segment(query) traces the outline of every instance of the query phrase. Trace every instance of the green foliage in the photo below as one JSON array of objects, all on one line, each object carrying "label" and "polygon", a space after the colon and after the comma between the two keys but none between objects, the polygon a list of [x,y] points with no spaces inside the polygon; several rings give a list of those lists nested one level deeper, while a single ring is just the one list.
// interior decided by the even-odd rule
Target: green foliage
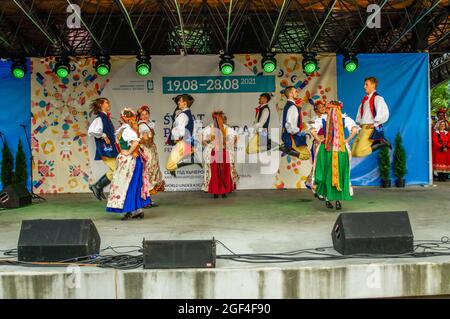
[{"label": "green foliage", "polygon": [[406,163],[406,153],[402,145],[402,139],[400,133],[398,132],[396,136],[395,142],[394,155],[394,174],[397,178],[401,179],[405,176],[407,172]]},{"label": "green foliage", "polygon": [[439,85],[431,90],[431,110],[432,114],[436,114],[437,110],[441,108],[448,109],[450,106],[450,92],[449,83],[448,81]]},{"label": "green foliage", "polygon": [[19,142],[15,160],[14,182],[16,184],[26,184],[27,178],[27,169],[25,153],[23,149],[23,146],[21,141],[19,138]]},{"label": "green foliage", "polygon": [[378,157],[379,157],[379,164],[380,178],[385,181],[390,180],[390,169],[391,169],[389,153],[389,149],[386,145],[380,149]]},{"label": "green foliage", "polygon": [[1,179],[3,186],[4,187],[5,187],[12,184],[13,182],[13,156],[6,142],[4,142],[2,152],[1,173]]}]

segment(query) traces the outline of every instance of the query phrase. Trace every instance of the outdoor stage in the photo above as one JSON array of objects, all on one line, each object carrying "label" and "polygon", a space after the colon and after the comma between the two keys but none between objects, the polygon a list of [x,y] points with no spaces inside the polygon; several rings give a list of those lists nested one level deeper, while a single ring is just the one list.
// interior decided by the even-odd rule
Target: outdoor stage
[{"label": "outdoor stage", "polygon": [[[139,269],[127,271],[82,266],[78,288],[69,284],[73,275],[65,268],[0,266],[0,298],[348,298],[450,295],[450,256],[418,259],[397,259],[313,261],[278,264],[246,264],[218,259],[216,269],[156,270]],[[14,210],[0,211],[0,231],[2,238],[0,249],[16,248],[22,219],[46,219],[91,218],[100,232],[102,249],[108,246],[141,245],[143,239],[218,239],[236,253],[280,252],[332,245],[330,231],[340,211],[327,209],[306,190],[259,190],[255,191],[239,191],[230,195],[228,199],[215,199],[202,192],[161,193],[154,197],[161,207],[148,209],[144,220],[120,221],[120,215],[109,214],[104,211],[105,202],[99,202],[89,194],[46,195],[47,202]],[[436,187],[410,187],[403,189],[356,188],[354,200],[343,204],[343,212],[385,211],[408,210],[415,240],[437,240],[450,235],[450,183],[438,183]],[[217,254],[229,253],[218,245]]]}]

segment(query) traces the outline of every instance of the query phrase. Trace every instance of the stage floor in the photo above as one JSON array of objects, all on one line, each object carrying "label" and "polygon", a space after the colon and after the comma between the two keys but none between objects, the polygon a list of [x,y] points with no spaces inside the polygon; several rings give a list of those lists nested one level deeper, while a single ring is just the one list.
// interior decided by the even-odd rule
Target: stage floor
[{"label": "stage floor", "polygon": [[[0,210],[0,249],[16,248],[22,219],[55,219],[88,218],[93,220],[100,234],[103,248],[108,246],[141,245],[143,239],[209,239],[215,237],[237,253],[280,252],[309,248],[332,246],[330,231],[340,212],[398,211],[403,210],[408,211],[416,240],[438,240],[443,236],[450,236],[450,183],[438,183],[433,187],[408,187],[404,189],[355,188],[354,200],[343,203],[343,210],[339,211],[326,209],[323,202],[316,200],[308,190],[265,190],[237,191],[225,199],[214,199],[208,194],[201,192],[168,192],[155,195],[154,200],[161,206],[145,210],[145,220],[120,221],[120,214],[105,213],[105,202],[96,201],[91,194],[44,195],[47,201],[18,209],[10,210]],[[252,298],[265,297],[282,298],[321,297],[366,297],[439,294],[450,294],[450,257],[435,257],[422,259],[393,259],[373,260],[353,259],[329,261],[310,261],[276,264],[248,264],[222,260],[217,260],[217,268],[212,270],[156,271],[146,270],[120,271],[122,277],[140,275],[132,279],[133,285],[146,286],[140,281],[159,272],[165,276],[171,273],[197,273],[207,274],[216,273],[216,280],[221,272],[225,277],[236,272],[245,277],[255,273],[266,277],[263,290],[267,288],[267,293],[261,292],[261,277],[255,279],[255,295],[241,290],[236,297]],[[402,273],[403,279],[399,292],[392,287],[388,292],[365,292],[349,286],[356,277],[344,279],[351,269],[360,272],[359,277],[371,272],[367,266],[374,264],[387,271],[387,267],[393,267]],[[92,289],[74,296],[102,296],[106,298],[137,297],[191,298],[232,297],[232,292],[224,295],[219,292],[218,283],[214,289],[188,292],[183,289],[169,290],[167,278],[162,281],[165,288],[151,292],[144,289],[137,295],[124,288],[124,294],[117,294],[117,282],[106,295],[106,290],[93,295]],[[11,285],[21,285],[13,279],[4,277],[22,273],[37,275],[64,274],[64,270],[55,268],[32,268],[0,266],[0,277],[3,287],[0,297],[22,296],[17,290],[11,291]],[[328,288],[323,282],[322,290],[312,290],[305,285],[289,287],[292,280],[301,282],[305,271],[310,273],[310,281],[317,275],[328,283]],[[115,270],[88,267],[81,270],[86,274],[106,276]],[[192,281],[197,285],[207,288],[210,276],[199,280],[196,276]],[[279,281],[274,273],[281,272],[283,277],[279,294],[272,286]],[[219,246],[217,254],[227,254],[226,250]],[[383,277],[386,281],[392,274]],[[66,292],[61,297],[70,297]],[[345,281],[347,288],[341,288]],[[40,295],[44,298],[54,295]],[[318,284],[311,282],[312,288]],[[327,268],[331,273],[326,274]]]}]

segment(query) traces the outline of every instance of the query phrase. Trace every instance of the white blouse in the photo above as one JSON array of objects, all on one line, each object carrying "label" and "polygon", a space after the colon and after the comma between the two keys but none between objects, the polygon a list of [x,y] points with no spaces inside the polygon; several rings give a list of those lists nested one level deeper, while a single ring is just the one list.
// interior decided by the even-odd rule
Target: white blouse
[{"label": "white blouse", "polygon": [[[264,109],[261,114],[259,121],[257,120],[257,116],[256,118],[254,122],[254,123],[253,127],[257,130],[263,127],[263,126],[267,120],[269,116],[269,109]],[[260,107],[262,107],[269,104],[265,104]]]},{"label": "white blouse", "polygon": [[128,143],[128,145],[131,145],[133,141],[140,141],[140,139],[135,131],[131,128],[129,124],[124,124],[115,132],[116,138],[122,131],[122,137],[124,141]]},{"label": "white blouse", "polygon": [[[324,120],[326,124],[327,116],[327,114],[323,114],[322,116],[317,118],[312,125],[312,129],[313,128],[318,132],[321,128],[322,130],[323,126]],[[358,127],[354,120],[349,117],[345,114],[342,115],[342,116],[344,120],[344,124],[346,129],[350,132],[354,127],[358,128]]]}]

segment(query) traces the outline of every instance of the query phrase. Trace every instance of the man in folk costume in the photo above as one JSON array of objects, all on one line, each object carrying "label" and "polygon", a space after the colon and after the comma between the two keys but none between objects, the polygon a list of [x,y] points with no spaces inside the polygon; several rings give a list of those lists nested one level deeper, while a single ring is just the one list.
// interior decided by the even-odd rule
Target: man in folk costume
[{"label": "man in folk costume", "polygon": [[391,148],[390,144],[384,137],[383,124],[387,122],[389,118],[389,109],[383,97],[376,92],[376,88],[378,84],[378,80],[374,77],[366,77],[364,87],[366,94],[359,107],[356,118],[356,122],[360,125],[361,129],[352,147],[352,157],[364,157],[369,155],[376,150],[385,145]]},{"label": "man in folk costume", "polygon": [[247,154],[252,154],[271,149],[271,144],[274,144],[269,138],[268,131],[269,133],[270,115],[270,110],[269,103],[271,99],[271,93],[262,93],[259,97],[259,104],[255,111],[255,119],[253,125],[254,130],[255,134],[250,140],[246,150]]},{"label": "man in folk costume", "polygon": [[[314,103],[314,117],[312,121],[308,122],[311,126],[314,124],[316,119],[321,118],[327,111],[327,107],[326,102],[322,100],[319,100]],[[315,186],[312,184],[313,168],[312,168],[310,173],[305,182],[305,186],[309,189],[314,193],[315,197],[321,200],[324,200],[324,198],[318,195],[315,191]],[[311,156],[312,162],[313,164],[315,159],[317,151],[320,145],[320,141],[314,140],[311,147]],[[323,128],[316,132],[322,142],[324,139],[324,133]]]},{"label": "man in folk costume", "polygon": [[108,99],[104,98],[98,98],[91,103],[91,112],[96,115],[96,117],[89,127],[88,131],[88,135],[95,138],[96,151],[95,156],[95,160],[102,160],[103,162],[109,169],[106,174],[101,177],[95,184],[89,185],[89,189],[93,192],[94,196],[99,200],[106,199],[103,189],[110,184],[116,167],[116,158],[118,155],[118,150],[115,141],[114,131],[115,132],[114,126],[110,118],[110,111],[111,107]]},{"label": "man in folk costume", "polygon": [[[350,181],[350,174],[351,154],[348,143],[357,135],[358,128],[355,122],[345,114],[342,114],[342,102],[332,101],[328,104],[327,113],[318,118],[312,126],[311,133],[320,144],[314,163],[313,183],[317,194],[325,198],[326,208],[334,208],[330,201],[335,201],[336,209],[341,209],[341,200],[351,200],[353,192]],[[322,128],[325,139],[320,138],[318,133]],[[344,128],[351,134],[345,139]]]},{"label": "man in folk costume", "polygon": [[190,94],[183,94],[176,97],[175,101],[180,111],[175,117],[168,141],[175,144],[170,154],[165,168],[170,172],[171,175],[176,176],[175,172],[178,168],[189,165],[194,164],[194,145],[195,141],[193,136],[194,130],[194,119],[190,109],[195,99]]},{"label": "man in folk costume", "polygon": [[301,106],[296,104],[295,100],[297,99],[297,91],[294,86],[288,86],[284,93],[287,99],[286,105],[283,110],[282,119],[282,136],[281,136],[283,144],[279,149],[285,154],[300,158],[302,160],[306,160],[310,158],[310,153],[307,147],[306,138],[306,134],[302,131],[303,129]]},{"label": "man in folk costume", "polygon": [[201,135],[202,143],[204,147],[203,151],[204,163],[204,183],[202,189],[211,194],[217,199],[220,194],[224,199],[227,194],[236,189],[236,185],[238,178],[235,168],[235,151],[237,144],[237,132],[227,125],[223,111],[217,111],[212,114],[213,119],[213,123],[202,130]]},{"label": "man in folk costume", "polygon": [[148,196],[148,177],[145,170],[147,158],[140,149],[139,145],[140,139],[138,133],[138,127],[135,112],[129,108],[125,108],[121,113],[121,118],[124,124],[116,131],[116,137],[121,149],[121,151],[117,158],[118,166],[113,176],[106,211],[114,213],[125,213],[121,220],[128,220],[134,218],[144,218],[144,208],[151,204],[150,196]]},{"label": "man in folk costume", "polygon": [[432,136],[432,157],[433,169],[435,173],[437,173],[439,181],[446,181],[447,177],[450,172],[450,136],[448,132],[449,126],[445,120],[441,120],[436,123],[435,130]]},{"label": "man in folk costume", "polygon": [[[156,144],[154,140],[155,138],[155,123],[150,118],[150,106],[144,105],[137,110],[137,115],[139,130],[139,134],[141,138],[141,146],[144,153],[148,158],[145,169],[148,176],[149,184],[149,195],[153,195],[164,190],[165,186],[165,182],[160,168],[158,154]],[[156,207],[158,206],[153,200],[152,202],[151,207]]]}]

